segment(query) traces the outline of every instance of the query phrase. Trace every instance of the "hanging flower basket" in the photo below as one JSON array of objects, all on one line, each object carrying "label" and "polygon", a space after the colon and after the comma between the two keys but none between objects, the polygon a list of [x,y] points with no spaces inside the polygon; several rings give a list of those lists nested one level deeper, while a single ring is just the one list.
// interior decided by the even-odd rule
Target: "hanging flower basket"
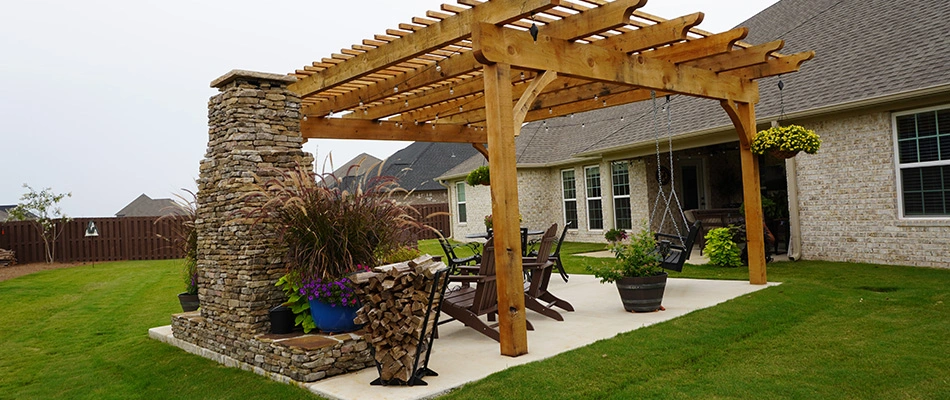
[{"label": "hanging flower basket", "polygon": [[791,125],[774,127],[758,132],[755,137],[751,145],[751,151],[755,154],[764,154],[769,153],[777,158],[784,159],[793,157],[803,151],[809,154],[815,154],[820,147],[821,143],[820,137],[813,131],[805,128],[799,125]]},{"label": "hanging flower basket", "polygon": [[483,185],[490,185],[490,175],[488,166],[480,166],[471,171],[468,175],[466,179],[467,183],[472,186]]},{"label": "hanging flower basket", "polygon": [[769,150],[769,154],[776,158],[781,159],[788,159],[796,156],[800,151],[786,151],[773,149]]}]

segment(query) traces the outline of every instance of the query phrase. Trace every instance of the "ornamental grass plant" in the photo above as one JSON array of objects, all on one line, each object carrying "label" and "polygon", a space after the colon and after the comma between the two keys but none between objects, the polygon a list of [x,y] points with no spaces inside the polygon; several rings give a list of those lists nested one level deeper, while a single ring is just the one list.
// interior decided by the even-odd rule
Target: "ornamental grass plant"
[{"label": "ornamental grass plant", "polygon": [[[391,176],[365,176],[353,180],[349,172],[342,178],[331,173],[315,174],[306,165],[298,165],[296,169],[289,171],[270,171],[272,178],[257,178],[256,190],[247,196],[248,203],[255,205],[243,210],[243,215],[269,221],[267,225],[274,228],[283,247],[271,250],[284,260],[288,274],[276,283],[289,297],[288,305],[298,316],[298,324],[308,328],[313,321],[306,321],[309,310],[308,300],[316,299],[332,306],[349,304],[353,288],[348,276],[363,269],[380,265],[379,261],[400,250],[406,230],[423,227],[416,220],[417,210],[402,203],[408,192],[399,187],[397,179]],[[299,296],[293,295],[293,291],[299,292]]]},{"label": "ornamental grass plant", "polygon": [[787,126],[778,126],[763,130],[757,133],[751,145],[751,151],[755,154],[765,154],[772,151],[789,152],[799,152],[803,151],[809,154],[814,154],[819,150],[821,143],[820,137],[812,130],[807,129],[799,125],[791,125]]}]

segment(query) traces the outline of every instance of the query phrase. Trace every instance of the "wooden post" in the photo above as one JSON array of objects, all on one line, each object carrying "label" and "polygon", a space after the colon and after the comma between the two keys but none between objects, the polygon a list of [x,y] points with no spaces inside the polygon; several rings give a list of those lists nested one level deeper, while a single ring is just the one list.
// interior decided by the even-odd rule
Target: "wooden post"
[{"label": "wooden post", "polygon": [[762,210],[760,178],[758,160],[757,156],[751,152],[751,143],[756,133],[754,106],[750,103],[737,103],[738,118],[742,123],[736,127],[740,137],[740,148],[747,243],[749,270],[749,279],[751,284],[767,284],[765,260],[763,214]]},{"label": "wooden post", "polygon": [[518,356],[527,353],[526,317],[525,313],[517,181],[513,116],[512,103],[512,89],[510,81],[510,64],[487,64],[484,69],[485,95],[488,136],[489,165],[491,176],[491,190],[495,256],[498,291],[498,312],[501,355]]}]

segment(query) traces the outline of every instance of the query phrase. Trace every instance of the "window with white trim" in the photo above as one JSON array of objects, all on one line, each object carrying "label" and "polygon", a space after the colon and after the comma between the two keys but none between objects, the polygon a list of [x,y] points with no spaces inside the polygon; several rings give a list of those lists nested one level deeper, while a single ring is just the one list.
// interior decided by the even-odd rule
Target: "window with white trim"
[{"label": "window with white trim", "polygon": [[458,223],[466,223],[467,221],[466,197],[465,192],[466,182],[457,182],[457,207]]},{"label": "window with white trim", "polygon": [[576,188],[575,171],[571,169],[561,171],[562,183],[562,195],[565,227],[567,226],[571,229],[578,229],[578,218],[577,201]]},{"label": "window with white trim", "polygon": [[924,109],[911,112],[895,114],[894,119],[898,174],[898,191],[902,217],[915,218],[938,217],[943,218],[950,217],[950,107]]},{"label": "window with white trim", "polygon": [[630,187],[628,162],[623,161],[621,162],[615,162],[611,164],[611,178],[613,195],[614,215],[614,227],[618,229],[632,229],[632,212],[630,200]]},{"label": "window with white trim", "polygon": [[587,201],[588,230],[603,230],[603,215],[601,195],[600,170],[598,166],[585,167],[585,174]]}]

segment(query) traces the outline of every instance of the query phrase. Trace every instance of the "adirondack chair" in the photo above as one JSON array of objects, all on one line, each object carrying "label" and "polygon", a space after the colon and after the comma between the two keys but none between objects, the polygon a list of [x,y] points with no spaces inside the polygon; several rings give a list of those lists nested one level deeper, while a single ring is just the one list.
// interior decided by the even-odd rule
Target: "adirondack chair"
[{"label": "adirondack chair", "polygon": [[[569,276],[566,272],[560,259],[560,251],[566,236],[568,230],[573,222],[568,221],[561,233],[560,237],[555,248],[554,252],[550,254],[549,259],[554,262],[564,282],[568,282]],[[537,257],[539,251],[535,250],[528,253],[528,257]]]},{"label": "adirondack chair", "polygon": [[[489,239],[485,244],[482,255],[482,262],[478,265],[479,269],[477,275],[454,275],[450,277],[450,284],[454,282],[463,284],[461,286],[447,291],[442,301],[441,312],[451,318],[439,322],[439,325],[456,320],[473,329],[499,342],[499,333],[497,329],[497,323],[489,325],[479,317],[485,315],[489,322],[493,322],[498,311],[493,240]],[[534,329],[528,322],[528,330]],[[465,286],[466,282],[470,286]]]},{"label": "adirondack chair", "polygon": [[555,296],[548,291],[548,287],[555,262],[550,260],[551,249],[557,236],[557,224],[555,223],[546,231],[541,240],[536,258],[526,258],[522,259],[523,267],[528,273],[529,279],[525,285],[525,307],[546,316],[559,321],[563,321],[563,317],[551,307],[557,306],[567,311],[574,311],[573,306],[566,301]]}]

